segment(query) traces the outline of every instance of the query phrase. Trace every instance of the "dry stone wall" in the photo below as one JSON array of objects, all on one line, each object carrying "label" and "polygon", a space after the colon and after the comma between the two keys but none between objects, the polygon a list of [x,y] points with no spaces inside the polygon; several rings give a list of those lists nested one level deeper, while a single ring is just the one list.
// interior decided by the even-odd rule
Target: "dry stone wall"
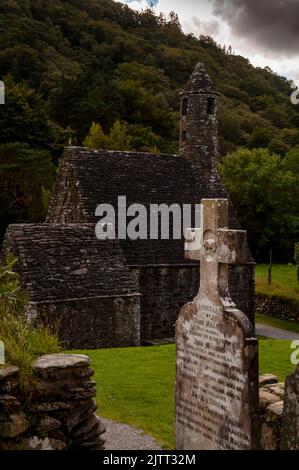
[{"label": "dry stone wall", "polygon": [[90,360],[87,356],[68,354],[43,355],[33,363],[34,380],[32,385],[20,389],[19,382],[19,368],[14,366],[4,366],[0,368],[0,450],[66,450],[70,449],[93,450],[100,450],[104,448],[104,441],[102,436],[106,428],[96,414],[97,408],[94,398],[96,394],[96,383],[92,379],[93,371],[90,367]]},{"label": "dry stone wall", "polygon": [[288,376],[285,383],[279,383],[277,377],[270,374],[260,375],[260,391],[259,395],[261,419],[261,448],[265,450],[299,450],[299,364],[294,373]]},{"label": "dry stone wall", "polygon": [[259,394],[259,399],[261,419],[261,448],[264,450],[276,450],[280,449],[281,441],[281,429],[284,401],[284,391],[285,383],[278,383],[278,379],[275,375],[269,374],[264,374],[259,377],[259,383],[260,387]]},{"label": "dry stone wall", "polygon": [[256,295],[256,311],[261,314],[270,315],[273,317],[291,321],[299,322],[299,304],[298,302],[285,299],[275,296],[270,297],[265,295]]}]

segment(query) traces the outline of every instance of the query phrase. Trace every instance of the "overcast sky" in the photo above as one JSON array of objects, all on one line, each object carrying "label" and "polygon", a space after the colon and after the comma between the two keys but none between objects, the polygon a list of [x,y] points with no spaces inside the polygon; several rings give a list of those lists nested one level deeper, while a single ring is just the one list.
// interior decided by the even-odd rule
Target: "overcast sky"
[{"label": "overcast sky", "polygon": [[[167,14],[173,9],[179,15],[184,31],[188,33],[211,35],[218,43],[231,45],[234,51],[248,58],[254,65],[263,67],[268,66],[276,72],[293,80],[299,81],[299,0],[153,0],[154,10],[158,15],[161,11]],[[138,10],[145,9],[151,0],[120,0]]]}]

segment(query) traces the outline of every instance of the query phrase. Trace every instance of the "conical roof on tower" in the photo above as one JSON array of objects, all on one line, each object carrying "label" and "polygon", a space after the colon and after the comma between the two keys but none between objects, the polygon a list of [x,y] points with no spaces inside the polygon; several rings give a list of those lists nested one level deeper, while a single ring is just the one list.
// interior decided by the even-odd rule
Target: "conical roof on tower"
[{"label": "conical roof on tower", "polygon": [[218,94],[215,88],[215,86],[212,80],[207,72],[205,67],[203,63],[198,63],[195,68],[193,72],[184,89],[183,93],[209,93]]}]

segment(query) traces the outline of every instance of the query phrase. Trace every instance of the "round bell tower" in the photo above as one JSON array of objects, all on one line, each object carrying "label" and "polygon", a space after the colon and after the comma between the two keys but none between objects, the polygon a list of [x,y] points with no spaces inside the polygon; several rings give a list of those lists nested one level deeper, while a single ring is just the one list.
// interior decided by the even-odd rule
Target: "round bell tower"
[{"label": "round bell tower", "polygon": [[181,94],[181,115],[180,138],[180,154],[189,161],[195,172],[200,172],[202,177],[209,179],[213,178],[215,171],[217,172],[218,152],[218,132],[217,109],[217,103],[219,94],[215,89],[214,85],[203,64],[199,63],[195,68],[184,90]]}]

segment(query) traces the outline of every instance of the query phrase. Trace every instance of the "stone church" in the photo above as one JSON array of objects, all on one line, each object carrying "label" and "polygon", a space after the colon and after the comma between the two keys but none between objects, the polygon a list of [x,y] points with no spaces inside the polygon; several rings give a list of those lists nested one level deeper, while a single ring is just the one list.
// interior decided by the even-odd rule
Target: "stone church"
[{"label": "stone church", "polygon": [[[21,276],[22,284],[28,291],[30,300],[27,312],[30,318],[59,326],[60,336],[71,348],[90,348],[135,346],[151,340],[174,336],[174,325],[181,306],[196,296],[199,279],[199,263],[185,261],[183,240],[100,240],[95,237],[96,208],[99,204],[107,203],[117,207],[118,196],[126,196],[127,204],[140,203],[147,207],[151,204],[199,204],[202,198],[228,198],[227,193],[217,173],[217,152],[218,140],[217,107],[218,94],[211,79],[202,64],[198,64],[181,95],[180,155],[174,155],[95,150],[78,147],[66,148],[55,187],[46,222],[42,224],[11,225],[7,230],[3,246],[2,256],[11,251],[18,257],[18,270]],[[230,291],[235,302],[253,321],[254,266],[249,257],[248,266],[230,268]],[[230,228],[240,228],[231,206]]]}]

